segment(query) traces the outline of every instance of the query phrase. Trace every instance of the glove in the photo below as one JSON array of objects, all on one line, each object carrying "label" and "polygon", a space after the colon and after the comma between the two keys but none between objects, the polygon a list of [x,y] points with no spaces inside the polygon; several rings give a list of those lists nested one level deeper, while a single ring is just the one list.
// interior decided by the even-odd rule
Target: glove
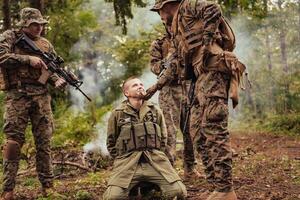
[{"label": "glove", "polygon": [[157,85],[156,84],[152,86],[146,90],[146,95],[144,95],[143,99],[145,100],[149,100],[156,92],[158,89]]}]

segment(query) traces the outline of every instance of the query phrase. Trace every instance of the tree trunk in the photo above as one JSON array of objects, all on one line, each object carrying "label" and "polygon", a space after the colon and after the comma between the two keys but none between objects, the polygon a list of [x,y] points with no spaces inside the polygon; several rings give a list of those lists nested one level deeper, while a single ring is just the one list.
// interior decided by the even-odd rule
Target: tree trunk
[{"label": "tree trunk", "polygon": [[280,47],[281,53],[281,62],[283,71],[286,73],[288,72],[288,64],[287,60],[286,45],[286,30],[284,28],[285,20],[283,14],[282,5],[283,1],[281,0],[279,0],[278,3],[279,10],[280,14],[279,16],[280,18],[281,24],[279,32]]},{"label": "tree trunk", "polygon": [[285,37],[286,39],[286,34],[284,29],[281,29],[279,34],[280,36],[280,41],[281,57],[281,61],[282,67],[284,72],[287,73],[288,71],[287,55],[286,52],[286,44]]},{"label": "tree trunk", "polygon": [[[285,17],[283,13],[283,7],[282,9],[283,0],[278,0],[279,15],[281,24],[279,31],[280,48],[281,52],[281,62],[282,68],[286,76],[288,72],[288,70],[287,52],[286,45],[286,31],[284,27],[285,25]],[[284,86],[285,89],[284,92],[285,97],[283,103],[283,112],[286,113],[288,112],[288,108],[291,107],[287,104],[289,103],[288,99],[289,95],[289,85],[288,78],[285,78],[284,81],[285,81]]]},{"label": "tree trunk", "polygon": [[31,7],[39,9],[42,14],[44,14],[45,10],[45,7],[44,0],[30,0],[30,5]]},{"label": "tree trunk", "polygon": [[271,50],[270,37],[268,28],[266,26],[265,32],[266,30],[266,47],[267,59],[268,69],[271,71],[273,67],[272,62],[272,54]]},{"label": "tree trunk", "polygon": [[3,31],[11,28],[11,23],[10,8],[10,0],[3,0],[2,12],[3,14]]}]

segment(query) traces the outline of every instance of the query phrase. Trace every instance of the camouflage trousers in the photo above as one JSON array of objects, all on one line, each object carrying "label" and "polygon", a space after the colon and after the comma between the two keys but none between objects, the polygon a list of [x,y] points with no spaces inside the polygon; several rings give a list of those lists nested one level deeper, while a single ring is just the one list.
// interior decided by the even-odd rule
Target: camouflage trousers
[{"label": "camouflage trousers", "polygon": [[229,133],[227,129],[228,123],[228,99],[217,97],[208,97],[201,92],[196,91],[197,96],[197,100],[191,110],[190,127],[191,136],[193,137],[194,146],[201,155],[207,180],[211,184],[212,188],[210,188],[221,192],[226,192],[231,190],[233,185],[232,178],[232,154]]},{"label": "camouflage trousers", "polygon": [[36,148],[36,167],[39,179],[43,187],[51,187],[52,185],[53,176],[51,158],[50,142],[53,130],[53,119],[50,102],[51,98],[49,94],[44,94],[31,96],[15,91],[10,91],[6,93],[5,102],[4,125],[3,129],[6,139],[3,150],[3,167],[4,165],[3,174],[4,172],[3,181],[3,191],[10,191],[14,189],[15,185],[15,181],[19,165],[21,150],[22,147],[25,142],[25,130],[30,119]]},{"label": "camouflage trousers", "polygon": [[[182,97],[183,93],[182,86],[177,84],[171,86],[170,85],[163,87],[159,94],[159,105],[162,110],[164,115],[168,133],[166,153],[172,165],[174,164],[176,157],[176,135],[179,130],[180,115],[182,103]],[[183,133],[184,149],[184,164],[188,169],[193,167],[195,165],[195,161],[193,145],[191,138],[189,134]]]}]

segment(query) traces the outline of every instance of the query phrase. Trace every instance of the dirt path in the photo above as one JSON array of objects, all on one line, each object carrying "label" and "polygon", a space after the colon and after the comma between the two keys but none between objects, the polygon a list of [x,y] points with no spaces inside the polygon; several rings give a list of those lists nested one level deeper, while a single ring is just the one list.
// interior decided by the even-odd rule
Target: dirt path
[{"label": "dirt path", "polygon": [[[238,155],[234,159],[234,186],[239,200],[300,200],[300,139],[296,139],[292,137],[284,136],[278,136],[262,133],[240,133],[232,135],[232,146]],[[108,176],[108,170],[103,170],[97,173],[81,174],[77,171],[73,172],[73,176],[55,181],[55,189],[63,196],[55,195],[47,199],[100,199],[105,189],[106,180]],[[46,199],[40,197],[40,193],[37,188],[39,188],[39,184],[35,177],[26,177],[18,180],[17,195],[17,199]],[[199,196],[204,189],[208,187],[204,179],[190,181],[186,183],[189,195],[188,200],[200,200]],[[202,172],[202,168],[199,163],[199,171]],[[180,175],[183,171],[178,167]]]}]

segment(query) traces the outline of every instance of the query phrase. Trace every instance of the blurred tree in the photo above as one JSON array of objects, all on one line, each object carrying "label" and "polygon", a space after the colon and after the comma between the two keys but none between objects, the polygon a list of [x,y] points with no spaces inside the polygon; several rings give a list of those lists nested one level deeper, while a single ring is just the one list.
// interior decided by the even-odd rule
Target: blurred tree
[{"label": "blurred tree", "polygon": [[114,6],[116,25],[122,26],[123,34],[126,34],[127,32],[127,19],[131,19],[133,18],[132,9],[132,5],[135,5],[139,7],[145,7],[147,4],[142,0],[105,0],[106,2],[113,3],[113,8]]},{"label": "blurred tree", "polygon": [[11,28],[11,21],[10,6],[10,0],[3,0],[2,6],[3,22],[3,28],[1,29],[6,30]]}]

